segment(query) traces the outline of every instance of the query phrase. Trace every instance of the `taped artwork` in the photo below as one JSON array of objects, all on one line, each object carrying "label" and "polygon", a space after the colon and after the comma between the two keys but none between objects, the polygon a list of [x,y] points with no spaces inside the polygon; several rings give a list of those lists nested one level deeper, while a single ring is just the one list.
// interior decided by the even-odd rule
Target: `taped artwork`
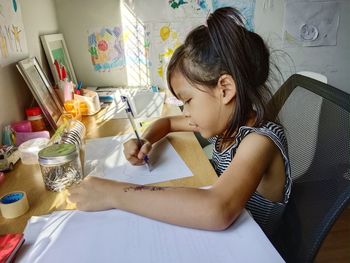
[{"label": "taped artwork", "polygon": [[125,56],[123,47],[122,42],[122,35],[121,28],[117,26],[113,27],[114,28],[103,27],[99,29],[91,30],[88,36],[88,51],[91,57],[91,62],[96,72],[109,72],[113,68],[120,68],[125,66]]},{"label": "taped artwork", "polygon": [[16,0],[11,1],[5,0],[0,0],[0,65],[4,66],[17,61],[27,56],[28,52],[27,47],[24,28],[21,13],[21,7]]},{"label": "taped artwork", "polygon": [[238,9],[243,16],[245,21],[245,25],[250,31],[254,31],[254,20],[255,4],[256,0],[234,0],[236,1],[228,0],[212,0],[212,4],[213,10],[215,10],[222,7],[227,7],[229,6]]},{"label": "taped artwork", "polygon": [[316,46],[337,45],[337,32],[339,24],[339,4],[335,2],[299,2],[287,1],[285,8],[284,39],[284,46]]},{"label": "taped artwork", "polygon": [[167,65],[176,48],[182,44],[187,34],[194,28],[199,25],[203,23],[202,19],[192,19],[187,21],[179,22],[155,23],[148,24],[147,28],[149,39],[147,42],[150,43],[149,53],[151,78],[152,83],[160,87],[166,87],[166,78],[165,74]]},{"label": "taped artwork", "polygon": [[166,1],[171,9],[171,10],[173,17],[177,17],[177,18],[181,17],[185,18],[192,17],[199,17],[206,16],[212,10],[211,5],[211,1],[207,0],[186,0],[188,1],[180,0],[166,0]]}]

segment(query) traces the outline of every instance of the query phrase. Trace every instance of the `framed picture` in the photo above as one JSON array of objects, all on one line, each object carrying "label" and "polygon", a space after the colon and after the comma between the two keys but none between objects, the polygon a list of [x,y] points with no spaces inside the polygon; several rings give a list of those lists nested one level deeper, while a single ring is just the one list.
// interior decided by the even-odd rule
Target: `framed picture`
[{"label": "framed picture", "polygon": [[49,35],[44,35],[40,36],[43,47],[52,73],[56,84],[63,79],[63,67],[66,74],[65,74],[67,78],[77,84],[77,80],[74,71],[69,55],[64,39],[63,34],[51,34]]},{"label": "framed picture", "polygon": [[44,115],[48,121],[51,127],[55,130],[57,129],[57,123],[63,111],[63,108],[59,100],[50,83],[35,57],[33,57],[18,62],[16,66],[23,77],[25,81],[29,87],[33,95],[40,107]]}]

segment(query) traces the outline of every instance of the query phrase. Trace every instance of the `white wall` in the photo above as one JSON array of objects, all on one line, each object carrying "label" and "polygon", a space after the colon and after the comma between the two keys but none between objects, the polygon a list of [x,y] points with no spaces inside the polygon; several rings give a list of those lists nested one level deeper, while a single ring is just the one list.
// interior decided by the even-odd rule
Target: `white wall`
[{"label": "white wall", "polygon": [[96,86],[119,85],[126,85],[126,69],[112,69],[111,72],[96,72],[93,67],[91,61],[91,57],[88,51],[88,35],[87,31],[94,28],[109,27],[121,25],[120,6],[120,0],[106,0],[102,1],[90,0],[56,0],[56,8],[60,32],[63,33],[67,47],[74,69],[78,81],[82,80],[84,85]]},{"label": "white wall", "polygon": [[[23,0],[17,2],[20,4],[27,43],[29,56],[36,56],[39,62],[43,67],[47,75],[50,76],[50,74],[44,53],[38,35],[58,32],[58,25],[56,16],[54,0]],[[4,67],[0,67],[0,139],[1,137],[1,131],[4,126],[9,124],[14,121],[18,121],[25,118],[25,108],[30,106],[33,101],[33,97],[30,91],[16,67],[14,63]]]},{"label": "white wall", "polygon": [[284,16],[284,1],[280,0],[272,0],[272,8],[264,9],[263,7],[264,1],[256,0],[255,23],[255,31],[263,36],[272,48],[276,50],[281,49],[288,53],[292,60],[292,64],[289,58],[283,57],[280,53],[278,60],[280,69],[283,71],[285,78],[294,73],[300,71],[312,71],[320,73],[326,76],[329,84],[350,94],[350,26],[350,15],[350,1],[345,0],[341,1],[337,1],[340,5],[340,18],[336,46],[304,47],[283,47],[283,41],[282,43]]},{"label": "white wall", "polygon": [[[271,8],[264,9],[265,0],[257,0],[255,14],[255,31],[262,35],[272,49],[282,49],[293,59],[291,60],[280,52],[276,59],[285,79],[293,73],[304,70],[319,72],[327,76],[329,84],[350,93],[349,77],[350,57],[350,15],[350,1],[342,0],[337,1],[340,5],[340,19],[336,46],[310,47],[297,47],[283,48],[282,34],[284,19],[284,0],[270,0]],[[119,0],[106,0],[102,1],[86,0],[56,0],[57,6],[57,13],[60,31],[64,34],[70,54],[77,78],[83,80],[84,83],[90,85],[118,85],[126,83],[126,71],[114,69],[112,74],[107,74],[95,72],[90,61],[90,56],[87,50],[87,30],[93,27],[110,26],[121,25],[120,19]],[[143,6],[145,14],[141,14],[140,8],[136,8],[139,18],[150,17],[157,22],[177,20],[173,17],[169,17],[167,12],[159,10],[159,6],[171,8],[164,0],[153,0],[145,2],[142,0],[136,0],[132,1],[128,0],[128,2],[132,2],[134,6],[138,7]]]}]

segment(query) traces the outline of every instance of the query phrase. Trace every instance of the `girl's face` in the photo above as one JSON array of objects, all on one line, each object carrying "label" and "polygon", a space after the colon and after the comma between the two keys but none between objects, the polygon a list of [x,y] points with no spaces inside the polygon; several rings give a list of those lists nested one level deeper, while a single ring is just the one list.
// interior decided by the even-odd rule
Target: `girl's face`
[{"label": "girl's face", "polygon": [[201,86],[196,87],[189,83],[183,75],[176,70],[171,78],[171,85],[176,95],[184,104],[183,114],[187,117],[189,125],[191,126],[193,130],[199,132],[204,138],[208,138],[217,135],[223,134],[227,128],[229,120],[233,113],[233,103],[226,104],[222,98],[222,90],[217,87],[211,89]]}]

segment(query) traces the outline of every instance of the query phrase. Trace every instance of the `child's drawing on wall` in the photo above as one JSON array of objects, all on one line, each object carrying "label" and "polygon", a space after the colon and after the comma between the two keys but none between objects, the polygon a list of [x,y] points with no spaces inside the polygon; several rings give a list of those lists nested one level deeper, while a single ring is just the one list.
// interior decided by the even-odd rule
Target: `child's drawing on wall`
[{"label": "child's drawing on wall", "polygon": [[21,31],[18,26],[12,25],[12,29],[11,31],[13,35],[15,42],[16,51],[19,52],[19,51],[22,52],[22,50],[20,36]]},{"label": "child's drawing on wall", "polygon": [[26,41],[24,28],[21,15],[21,11],[19,3],[16,1],[0,0],[0,65],[3,66],[7,65],[11,63],[16,62],[23,58],[28,54]]},{"label": "child's drawing on wall", "polygon": [[169,6],[175,13],[174,12],[175,17],[186,17],[191,16],[189,17],[206,15],[212,8],[211,7],[211,1],[209,0],[169,0],[168,2]]},{"label": "child's drawing on wall", "polygon": [[121,30],[118,26],[111,28],[103,27],[102,29],[94,31],[88,37],[88,50],[90,54],[91,58],[92,65],[94,66],[95,71],[102,72],[109,72],[113,68],[119,68],[125,66],[125,58],[124,51],[122,43]]},{"label": "child's drawing on wall", "polygon": [[2,29],[1,24],[0,26],[0,45],[1,55],[3,58],[7,58],[8,57],[7,40],[5,35]]}]

